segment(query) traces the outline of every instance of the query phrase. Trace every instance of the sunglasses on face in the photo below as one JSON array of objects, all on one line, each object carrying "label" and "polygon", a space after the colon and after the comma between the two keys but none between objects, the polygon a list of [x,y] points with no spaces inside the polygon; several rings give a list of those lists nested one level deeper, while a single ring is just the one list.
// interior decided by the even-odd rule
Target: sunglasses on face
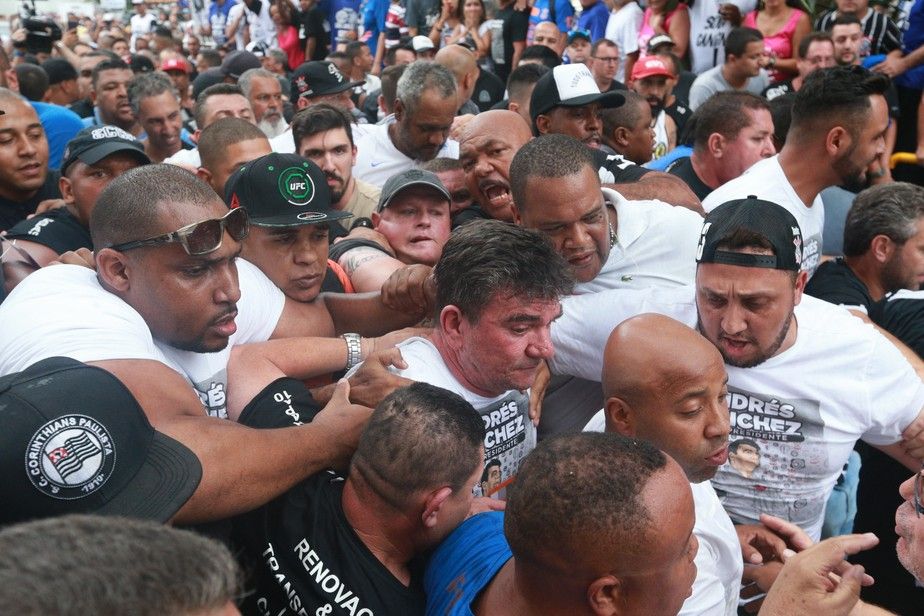
[{"label": "sunglasses on face", "polygon": [[146,239],[127,242],[110,246],[111,249],[121,252],[141,247],[164,245],[178,242],[189,256],[200,256],[213,252],[221,247],[224,234],[226,230],[235,241],[239,242],[248,236],[249,228],[249,218],[245,209],[241,208],[235,208],[219,219],[210,219],[194,223],[183,227],[173,232]]}]

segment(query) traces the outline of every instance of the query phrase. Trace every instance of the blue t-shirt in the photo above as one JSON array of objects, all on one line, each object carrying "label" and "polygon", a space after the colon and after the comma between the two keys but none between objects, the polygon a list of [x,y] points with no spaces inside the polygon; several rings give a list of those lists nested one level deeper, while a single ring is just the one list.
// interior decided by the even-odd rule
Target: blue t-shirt
[{"label": "blue t-shirt", "polygon": [[225,0],[224,4],[219,5],[217,1],[213,1],[209,9],[209,21],[212,32],[212,38],[214,39],[216,46],[223,46],[227,41],[225,34],[225,29],[227,25],[229,12],[235,3],[234,0]]},{"label": "blue t-shirt", "polygon": [[[539,23],[552,20],[550,12],[551,0],[536,0],[531,9],[529,20],[529,29],[527,39],[530,44],[532,44],[534,30]],[[562,32],[567,32],[569,29],[569,20],[574,14],[574,9],[568,0],[555,0],[555,23]]]},{"label": "blue t-shirt", "polygon": [[587,30],[591,33],[592,43],[605,37],[605,33],[610,14],[605,2],[599,1],[593,5],[584,9],[579,17],[577,28]]},{"label": "blue t-shirt", "polygon": [[[924,0],[916,0],[910,10],[908,18],[908,26],[903,35],[903,51],[907,55],[924,44]],[[924,63],[913,68],[896,78],[896,84],[913,89],[924,90]]]},{"label": "blue t-shirt", "polygon": [[503,534],[504,512],[493,511],[475,515],[464,522],[440,544],[429,561],[424,579],[424,586],[427,597],[427,616],[472,616],[471,604],[512,556],[509,546]]},{"label": "blue t-shirt", "polygon": [[82,119],[74,112],[62,106],[46,103],[29,101],[35,110],[46,134],[49,147],[49,155],[48,168],[57,170],[61,166],[64,150],[67,144],[84,126]]}]

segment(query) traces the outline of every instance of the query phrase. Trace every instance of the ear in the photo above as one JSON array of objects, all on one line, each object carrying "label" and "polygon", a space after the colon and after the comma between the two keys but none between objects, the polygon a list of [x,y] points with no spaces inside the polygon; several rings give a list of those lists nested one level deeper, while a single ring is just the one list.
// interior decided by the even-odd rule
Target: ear
[{"label": "ear", "polygon": [[191,136],[191,138],[194,143],[198,143],[198,141],[201,135],[201,129],[197,129]]},{"label": "ear", "polygon": [[828,131],[825,141],[825,147],[828,154],[832,157],[836,157],[843,152],[847,152],[852,145],[852,138],[847,130],[840,126],[836,126]]},{"label": "ear", "polygon": [[879,264],[884,264],[890,260],[895,251],[895,244],[891,239],[881,234],[874,236],[870,243],[869,251]]},{"label": "ear", "polygon": [[95,254],[96,266],[98,275],[104,286],[113,290],[116,294],[125,293],[130,289],[130,269],[127,259],[124,254],[108,248],[99,250]]},{"label": "ear", "polygon": [[541,114],[537,116],[535,121],[538,132],[541,135],[548,133],[550,129],[551,120],[547,115]]},{"label": "ear", "polygon": [[385,104],[385,100],[384,96],[380,94],[377,98],[377,102],[379,109],[383,111],[383,112],[387,112],[388,111]]},{"label": "ear", "polygon": [[636,430],[633,411],[628,403],[617,397],[610,397],[605,402],[605,413],[606,427],[607,431],[613,431],[624,436],[635,436]]},{"label": "ear", "polygon": [[15,69],[11,67],[11,68],[6,71],[5,74],[8,89],[16,93],[20,93],[20,88],[17,75]]},{"label": "ear", "polygon": [[513,101],[509,101],[508,104],[508,110],[515,112],[519,112],[520,107],[519,103]]},{"label": "ear", "polygon": [[802,295],[806,286],[809,273],[803,270],[797,274],[794,291],[794,305],[798,305],[801,301]]},{"label": "ear", "polygon": [[719,133],[711,133],[707,140],[707,147],[710,154],[715,158],[722,158],[724,151],[725,140],[724,136]]},{"label": "ear", "polygon": [[403,117],[405,110],[403,102],[399,99],[395,98],[393,112],[396,121],[401,121]]},{"label": "ear", "polygon": [[382,219],[381,214],[378,212],[372,212],[371,215],[371,219],[374,228],[378,228],[379,225]]},{"label": "ear", "polygon": [[196,176],[201,179],[207,183],[211,184],[212,175],[211,171],[204,167],[199,166],[196,171]]},{"label": "ear", "polygon": [[69,204],[73,204],[75,200],[70,180],[64,176],[59,177],[59,190],[65,203]]},{"label": "ear", "polygon": [[615,143],[620,146],[624,147],[629,144],[629,130],[625,127],[616,127],[613,132],[613,138]]},{"label": "ear", "polygon": [[518,226],[523,226],[522,219],[519,209],[515,203],[513,203],[512,208],[514,223]]},{"label": "ear", "polygon": [[461,346],[461,341],[463,337],[463,322],[465,318],[458,307],[454,305],[449,305],[443,308],[439,316],[439,321],[442,334],[450,346],[457,349]]},{"label": "ear", "polygon": [[357,158],[358,149],[354,144],[352,147],[352,151],[351,166],[355,166]]},{"label": "ear", "polygon": [[296,103],[297,110],[301,110],[307,108],[309,105],[308,101],[306,97],[299,97]]},{"label": "ear", "polygon": [[587,589],[587,599],[591,610],[593,614],[601,616],[611,616],[620,613],[623,602],[622,591],[622,585],[619,579],[611,575],[607,575],[593,581]]},{"label": "ear", "polygon": [[452,494],[452,490],[449,486],[444,486],[430,493],[427,497],[424,504],[424,509],[422,513],[422,522],[425,528],[431,528],[435,527],[439,520],[439,510]]}]

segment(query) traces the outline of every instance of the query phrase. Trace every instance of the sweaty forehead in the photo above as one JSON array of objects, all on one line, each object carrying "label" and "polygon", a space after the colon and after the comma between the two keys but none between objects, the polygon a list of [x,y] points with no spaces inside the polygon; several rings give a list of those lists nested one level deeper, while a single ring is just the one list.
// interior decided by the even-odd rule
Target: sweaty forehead
[{"label": "sweaty forehead", "polygon": [[186,202],[162,201],[151,205],[157,208],[157,213],[159,232],[164,233],[172,232],[184,226],[205,220],[219,218],[227,214],[228,209],[216,196],[215,200],[204,203],[195,204]]},{"label": "sweaty forehead", "polygon": [[0,100],[0,107],[4,112],[0,117],[0,128],[9,128],[15,125],[24,123],[33,124],[40,123],[37,114],[33,107],[24,100],[11,97]]}]

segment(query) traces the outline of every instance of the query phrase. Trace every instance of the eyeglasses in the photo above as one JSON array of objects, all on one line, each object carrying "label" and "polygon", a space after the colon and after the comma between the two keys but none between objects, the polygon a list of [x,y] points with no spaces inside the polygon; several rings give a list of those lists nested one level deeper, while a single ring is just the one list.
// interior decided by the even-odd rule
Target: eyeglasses
[{"label": "eyeglasses", "polygon": [[121,252],[145,246],[154,246],[175,243],[181,244],[187,254],[191,256],[199,256],[213,252],[221,247],[225,230],[238,242],[247,237],[249,230],[249,216],[244,208],[235,208],[219,219],[210,219],[187,225],[173,232],[147,239],[128,242],[111,246],[111,249]]},{"label": "eyeglasses", "polygon": [[608,63],[617,63],[618,61],[618,57],[604,57],[592,56],[593,59],[601,61]]},{"label": "eyeglasses", "polygon": [[924,506],[921,502],[921,495],[924,490],[924,466],[922,466],[922,470],[917,473],[915,477],[914,488],[914,499],[913,503],[917,517],[920,518],[924,512]]}]

